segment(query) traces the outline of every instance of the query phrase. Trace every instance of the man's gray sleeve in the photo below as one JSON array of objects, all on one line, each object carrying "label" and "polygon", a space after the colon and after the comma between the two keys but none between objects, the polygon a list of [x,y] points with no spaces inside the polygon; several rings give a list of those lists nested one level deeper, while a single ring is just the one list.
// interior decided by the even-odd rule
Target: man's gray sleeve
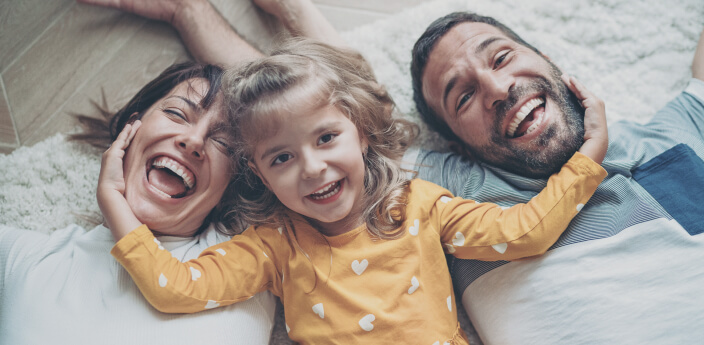
[{"label": "man's gray sleeve", "polygon": [[468,180],[470,179],[476,164],[453,153],[445,153],[421,150],[419,149],[410,149],[403,159],[407,162],[416,162],[409,168],[417,172],[416,177],[439,185],[447,189],[456,196],[461,196]]}]

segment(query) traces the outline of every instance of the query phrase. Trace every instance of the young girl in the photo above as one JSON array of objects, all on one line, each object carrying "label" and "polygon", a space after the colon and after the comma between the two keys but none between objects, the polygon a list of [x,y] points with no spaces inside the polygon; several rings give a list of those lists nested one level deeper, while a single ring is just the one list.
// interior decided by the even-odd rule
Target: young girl
[{"label": "young girl", "polygon": [[[183,264],[170,256],[145,226],[125,221],[131,217],[106,176],[99,188],[99,198],[106,198],[100,205],[117,212],[103,212],[121,219],[110,227],[118,241],[112,253],[130,273],[149,302],[160,311],[172,313],[196,312],[246,300],[256,293],[268,289],[283,300],[290,339],[303,343],[377,344],[381,343],[468,344],[457,322],[452,285],[444,253],[481,260],[510,260],[542,254],[554,243],[607,173],[585,153],[600,161],[605,153],[606,128],[603,111],[587,110],[588,138],[581,150],[586,154],[576,153],[531,202],[504,209],[493,204],[484,204],[452,197],[447,190],[422,180],[407,180],[398,163],[416,130],[409,123],[392,118],[393,101],[376,81],[360,55],[309,42],[296,40],[268,57],[232,73],[227,97],[241,138],[235,150],[243,158],[240,170],[244,181],[253,182],[241,185],[241,208],[254,226],[229,242],[211,247],[195,260]],[[106,154],[105,170],[120,166],[119,147]],[[130,138],[126,132],[121,148],[127,147]]]}]

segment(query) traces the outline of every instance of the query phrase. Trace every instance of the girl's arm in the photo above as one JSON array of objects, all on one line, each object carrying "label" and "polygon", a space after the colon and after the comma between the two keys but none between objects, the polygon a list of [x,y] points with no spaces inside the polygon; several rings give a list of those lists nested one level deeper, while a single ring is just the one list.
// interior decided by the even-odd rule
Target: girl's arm
[{"label": "girl's arm", "polygon": [[528,202],[504,209],[493,203],[478,203],[474,201],[451,197],[450,193],[446,191],[436,199],[430,214],[435,215],[443,246],[446,252],[463,259],[475,259],[487,261],[512,260],[542,254],[554,243],[588,201],[601,181],[607,176],[606,171],[597,163],[580,153],[576,153],[559,172],[550,177],[545,188]]},{"label": "girl's arm", "polygon": [[123,173],[123,160],[126,150],[135,134],[141,125],[141,121],[137,120],[132,124],[127,124],[102,157],[101,168],[98,182],[97,193],[98,204],[105,219],[106,225],[111,231],[116,242],[131,231],[142,224],[136,217],[127,202],[124,196],[125,188],[125,183]]},{"label": "girl's arm", "polygon": [[[127,235],[114,246],[111,253],[127,270],[149,303],[161,312],[172,313],[193,313],[246,300],[261,291],[269,289],[276,295],[281,296],[281,274],[275,263],[281,256],[286,257],[287,251],[281,236],[277,230],[251,228],[229,241],[218,244],[203,251],[198,258],[182,263],[171,255],[153,235],[146,225],[142,225]],[[260,236],[260,232],[268,232],[268,235]]]}]

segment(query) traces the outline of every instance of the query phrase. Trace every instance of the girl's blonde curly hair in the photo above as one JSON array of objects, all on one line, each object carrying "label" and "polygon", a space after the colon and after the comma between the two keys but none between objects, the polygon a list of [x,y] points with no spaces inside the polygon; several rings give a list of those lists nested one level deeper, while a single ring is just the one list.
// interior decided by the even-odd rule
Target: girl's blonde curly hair
[{"label": "girl's blonde curly hair", "polygon": [[389,239],[400,237],[404,231],[400,227],[405,218],[405,210],[409,180],[400,165],[403,153],[417,135],[418,129],[414,123],[393,116],[394,102],[384,87],[377,82],[369,65],[358,52],[334,47],[307,39],[293,39],[286,42],[269,56],[226,73],[224,86],[228,110],[235,123],[240,140],[235,146],[235,155],[241,158],[236,171],[240,171],[239,198],[240,211],[244,220],[255,225],[266,224],[282,226],[286,208],[248,166],[247,162],[254,162],[253,155],[257,143],[278,130],[283,125],[280,113],[295,111],[293,107],[303,100],[309,100],[311,106],[333,105],[352,121],[369,146],[364,158],[366,170],[364,181],[363,218],[370,233],[378,238]]}]

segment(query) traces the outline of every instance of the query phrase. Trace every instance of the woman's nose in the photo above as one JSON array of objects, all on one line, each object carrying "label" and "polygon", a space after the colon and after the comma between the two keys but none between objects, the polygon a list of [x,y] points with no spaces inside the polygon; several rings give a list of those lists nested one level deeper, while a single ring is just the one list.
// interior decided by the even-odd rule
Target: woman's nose
[{"label": "woman's nose", "polygon": [[206,137],[206,132],[196,126],[189,128],[185,130],[183,134],[178,137],[177,142],[180,149],[185,151],[187,155],[192,155],[198,159],[202,159],[204,154],[204,149]]}]

